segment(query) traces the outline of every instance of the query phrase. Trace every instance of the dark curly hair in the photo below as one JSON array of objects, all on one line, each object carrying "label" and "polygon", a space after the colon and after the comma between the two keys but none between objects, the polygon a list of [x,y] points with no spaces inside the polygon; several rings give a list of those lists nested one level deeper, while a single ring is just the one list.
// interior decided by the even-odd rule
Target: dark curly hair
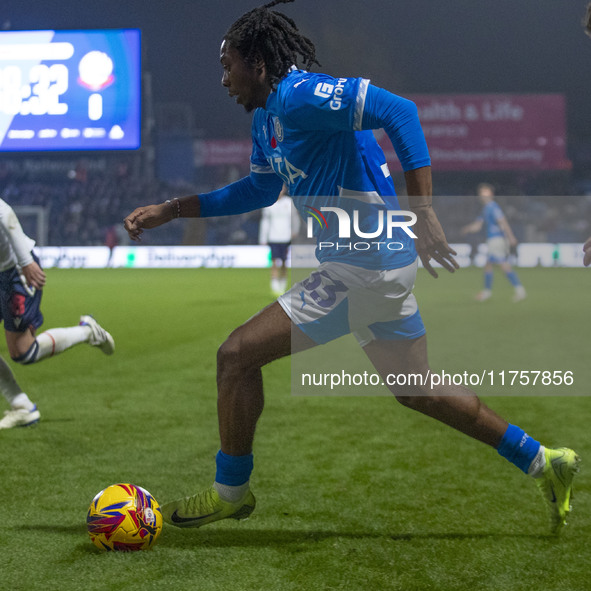
[{"label": "dark curly hair", "polygon": [[253,63],[262,58],[267,70],[267,79],[273,89],[286,74],[293,65],[308,69],[314,64],[320,65],[316,58],[315,46],[309,39],[300,33],[294,21],[284,14],[269,9],[278,4],[293,2],[295,0],[275,0],[262,6],[249,11],[232,24],[224,36],[224,40],[231,46],[236,49],[247,63]]}]

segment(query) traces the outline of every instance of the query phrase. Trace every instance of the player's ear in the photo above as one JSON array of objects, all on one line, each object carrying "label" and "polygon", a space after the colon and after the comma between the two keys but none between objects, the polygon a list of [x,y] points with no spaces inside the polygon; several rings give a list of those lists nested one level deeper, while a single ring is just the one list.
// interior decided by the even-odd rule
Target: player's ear
[{"label": "player's ear", "polygon": [[257,54],[254,59],[253,64],[255,71],[257,75],[265,77],[266,75],[266,65],[262,56],[263,55]]}]

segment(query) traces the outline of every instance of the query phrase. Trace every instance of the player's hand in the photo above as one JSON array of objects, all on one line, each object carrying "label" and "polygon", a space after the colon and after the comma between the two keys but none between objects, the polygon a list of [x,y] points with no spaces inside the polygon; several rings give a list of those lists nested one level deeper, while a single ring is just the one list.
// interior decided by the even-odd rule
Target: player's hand
[{"label": "player's hand", "polygon": [[414,232],[417,236],[415,245],[420,259],[424,267],[434,278],[438,277],[437,272],[431,266],[430,261],[434,260],[447,270],[452,273],[457,269],[459,269],[459,265],[453,256],[458,254],[448,245],[443,229],[432,207],[423,207],[412,210],[417,216],[416,228]]},{"label": "player's hand", "polygon": [[583,248],[584,254],[585,252],[583,262],[584,266],[589,266],[591,263],[591,238],[589,238],[585,243]]},{"label": "player's hand", "polygon": [[519,256],[518,255],[518,251],[517,249],[518,243],[516,240],[515,243],[510,245],[510,254],[515,257]]},{"label": "player's hand", "polygon": [[46,282],[46,276],[44,272],[38,264],[34,260],[31,264],[21,267],[22,274],[24,278],[27,285],[32,287],[36,289],[42,289]]},{"label": "player's hand", "polygon": [[145,206],[136,209],[124,219],[124,226],[131,239],[135,241],[140,241],[144,229],[151,229],[173,220],[173,211],[169,203],[164,203]]}]

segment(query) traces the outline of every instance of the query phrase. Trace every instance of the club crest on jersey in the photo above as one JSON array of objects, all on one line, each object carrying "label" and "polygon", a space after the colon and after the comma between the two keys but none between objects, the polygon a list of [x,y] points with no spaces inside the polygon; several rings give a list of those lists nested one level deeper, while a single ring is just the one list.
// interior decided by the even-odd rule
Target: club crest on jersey
[{"label": "club crest on jersey", "polygon": [[282,125],[279,119],[275,117],[274,124],[274,132],[276,139],[278,142],[282,142],[284,138],[284,134]]}]

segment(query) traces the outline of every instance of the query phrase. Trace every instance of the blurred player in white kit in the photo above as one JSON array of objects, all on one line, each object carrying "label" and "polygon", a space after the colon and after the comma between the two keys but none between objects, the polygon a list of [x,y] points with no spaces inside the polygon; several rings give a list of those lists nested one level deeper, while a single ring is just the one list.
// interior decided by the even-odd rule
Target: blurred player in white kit
[{"label": "blurred player in white kit", "polygon": [[[33,250],[35,242],[24,233],[15,212],[9,204],[0,198],[0,321],[3,321],[8,351],[13,361],[25,365],[31,364],[58,354],[75,345],[85,343],[98,347],[108,356],[114,352],[114,342],[112,336],[106,331],[90,315],[82,315],[78,326],[51,329],[36,336],[36,330],[43,324],[43,316],[40,309],[43,288],[47,279]],[[40,411],[18,384],[8,364],[0,356],[0,391],[11,407],[0,421],[0,430],[33,425],[40,420]]]},{"label": "blurred player in white kit", "polygon": [[300,225],[300,219],[294,207],[285,184],[277,200],[273,205],[263,208],[259,231],[259,243],[269,245],[271,253],[272,266],[271,271],[271,290],[274,296],[279,296],[287,290],[287,260],[291,241],[297,235]]}]

